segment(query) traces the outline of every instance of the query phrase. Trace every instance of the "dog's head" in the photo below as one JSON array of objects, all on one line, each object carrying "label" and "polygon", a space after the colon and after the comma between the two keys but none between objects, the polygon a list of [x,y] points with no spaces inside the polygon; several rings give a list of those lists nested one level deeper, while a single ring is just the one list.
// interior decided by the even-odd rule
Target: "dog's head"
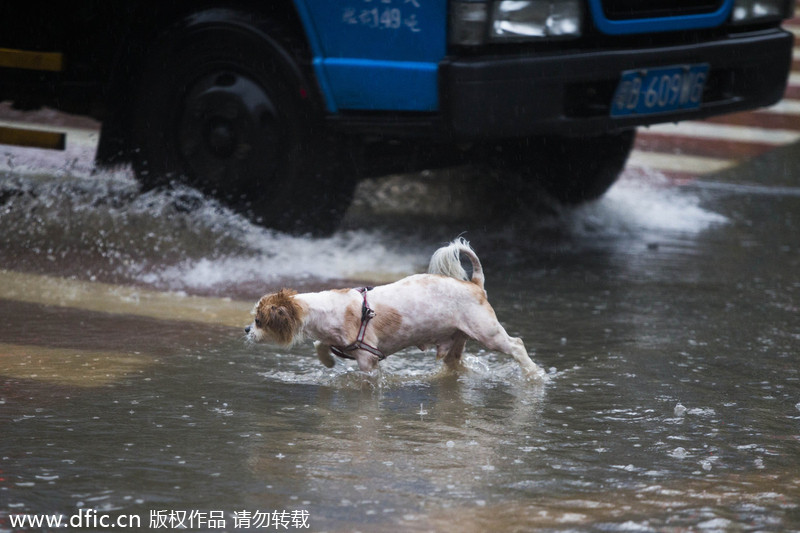
[{"label": "dog's head", "polygon": [[303,314],[303,308],[295,299],[296,291],[288,289],[283,289],[276,293],[265,295],[256,303],[252,312],[254,319],[253,323],[244,329],[249,339],[255,342],[263,342],[285,346],[289,346],[300,337]]}]

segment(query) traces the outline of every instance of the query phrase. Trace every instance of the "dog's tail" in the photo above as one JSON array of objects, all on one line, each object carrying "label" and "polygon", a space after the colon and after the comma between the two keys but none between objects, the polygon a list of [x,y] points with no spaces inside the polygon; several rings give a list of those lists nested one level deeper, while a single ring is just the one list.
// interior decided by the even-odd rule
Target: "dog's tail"
[{"label": "dog's tail", "polygon": [[[466,281],[470,281],[483,289],[485,279],[480,261],[478,257],[464,238],[460,237],[448,245],[439,249],[432,255],[427,273],[447,276]],[[472,265],[472,277],[470,279],[462,265],[460,258],[462,253],[468,257]]]}]

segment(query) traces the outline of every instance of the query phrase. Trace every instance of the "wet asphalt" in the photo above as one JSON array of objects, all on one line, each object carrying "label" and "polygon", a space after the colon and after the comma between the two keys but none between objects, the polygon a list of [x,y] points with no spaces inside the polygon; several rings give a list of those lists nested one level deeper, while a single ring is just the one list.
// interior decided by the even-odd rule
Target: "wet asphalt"
[{"label": "wet asphalt", "polygon": [[[603,200],[572,210],[547,202],[506,211],[470,195],[471,169],[383,178],[363,184],[343,229],[326,238],[288,236],[260,228],[191,190],[141,193],[126,173],[107,175],[5,172],[0,200],[0,499],[0,531],[9,531],[11,514],[58,513],[71,516],[88,507],[110,516],[137,515],[145,525],[157,525],[160,510],[194,513],[194,530],[211,530],[202,512],[224,517],[226,530],[249,530],[246,512],[305,515],[312,531],[547,530],[791,530],[800,528],[800,366],[800,146],[790,143],[720,172],[680,177],[653,170],[629,170]],[[389,358],[379,373],[366,376],[347,363],[330,370],[320,367],[308,343],[287,349],[248,346],[241,337],[253,302],[263,293],[286,285],[308,290],[387,282],[424,269],[432,250],[464,231],[484,263],[490,300],[508,331],[523,338],[534,360],[549,371],[547,383],[529,383],[509,358],[468,344],[466,373],[447,374],[431,354],[411,349]]]}]

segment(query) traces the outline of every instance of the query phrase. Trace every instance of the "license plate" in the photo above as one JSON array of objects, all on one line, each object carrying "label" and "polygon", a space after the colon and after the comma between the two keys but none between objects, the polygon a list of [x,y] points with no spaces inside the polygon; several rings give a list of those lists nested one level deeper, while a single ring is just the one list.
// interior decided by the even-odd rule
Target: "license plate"
[{"label": "license plate", "polygon": [[669,111],[697,109],[701,105],[703,90],[708,76],[709,64],[700,64],[680,65],[656,68],[623,71],[612,101],[610,115],[614,117],[660,113]]}]

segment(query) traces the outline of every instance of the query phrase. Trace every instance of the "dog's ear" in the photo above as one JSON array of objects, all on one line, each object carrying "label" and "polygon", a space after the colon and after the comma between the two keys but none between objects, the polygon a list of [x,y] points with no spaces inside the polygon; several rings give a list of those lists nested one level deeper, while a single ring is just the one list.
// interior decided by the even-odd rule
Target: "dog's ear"
[{"label": "dog's ear", "polygon": [[277,341],[283,344],[290,344],[294,338],[295,334],[295,328],[296,324],[291,315],[289,309],[285,306],[278,306],[272,305],[269,310],[267,321],[267,329],[274,333]]},{"label": "dog's ear", "polygon": [[292,343],[297,335],[301,320],[301,309],[298,303],[294,301],[295,291],[284,289],[276,293],[264,298],[259,303],[255,319],[256,326],[270,333],[278,343],[288,345]]}]

